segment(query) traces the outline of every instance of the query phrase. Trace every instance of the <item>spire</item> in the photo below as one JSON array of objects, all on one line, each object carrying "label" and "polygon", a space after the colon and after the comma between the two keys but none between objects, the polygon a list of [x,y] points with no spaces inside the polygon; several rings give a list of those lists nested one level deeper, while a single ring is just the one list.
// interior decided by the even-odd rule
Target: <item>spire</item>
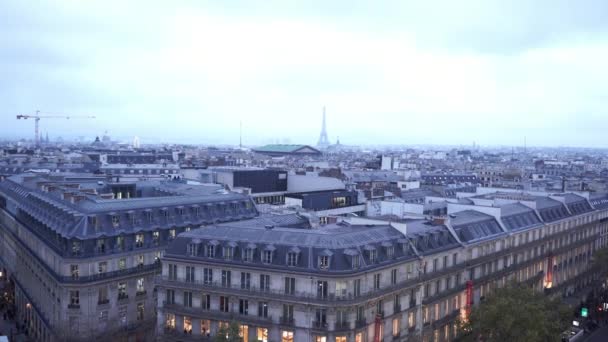
[{"label": "spire", "polygon": [[325,148],[329,146],[330,144],[326,130],[326,116],[325,107],[324,105],[323,109],[322,128],[317,146],[321,148]]}]

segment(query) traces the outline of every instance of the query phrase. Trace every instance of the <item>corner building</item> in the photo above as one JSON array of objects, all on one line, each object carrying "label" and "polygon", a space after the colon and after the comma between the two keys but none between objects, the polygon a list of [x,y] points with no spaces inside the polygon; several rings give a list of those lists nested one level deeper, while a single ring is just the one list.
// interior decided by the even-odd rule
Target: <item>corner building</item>
[{"label": "corner building", "polygon": [[11,177],[0,183],[0,268],[6,271],[9,281],[15,285],[15,297],[19,323],[24,322],[31,337],[38,341],[109,340],[119,338],[132,341],[148,341],[155,338],[156,306],[155,275],[160,272],[160,259],[168,244],[180,233],[208,224],[255,217],[258,213],[249,197],[220,191],[214,187],[199,187],[177,182],[116,182],[104,177],[94,175],[54,174],[49,175],[22,174]]}]

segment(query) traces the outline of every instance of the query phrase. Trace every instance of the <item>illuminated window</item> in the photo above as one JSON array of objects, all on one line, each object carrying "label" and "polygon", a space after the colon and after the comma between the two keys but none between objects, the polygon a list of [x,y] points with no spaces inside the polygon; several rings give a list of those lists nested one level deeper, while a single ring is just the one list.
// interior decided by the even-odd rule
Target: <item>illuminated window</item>
[{"label": "illuminated window", "polygon": [[192,322],[190,317],[186,316],[184,316],[184,332],[191,333],[192,331]]},{"label": "illuminated window", "polygon": [[400,323],[398,318],[394,318],[392,321],[392,332],[393,336],[399,336],[400,332],[400,327],[399,323]]},{"label": "illuminated window", "polygon": [[[257,341],[264,342],[268,342],[268,329],[266,328],[257,328]],[[324,340],[323,342],[325,342]]]},{"label": "illuminated window", "polygon": [[363,334],[361,333],[357,333],[355,336],[355,342],[363,342]]},{"label": "illuminated window", "polygon": [[144,234],[136,234],[135,239],[135,244],[137,248],[143,247],[144,243]]},{"label": "illuminated window", "polygon": [[293,339],[294,335],[293,331],[282,331],[282,335],[281,342],[293,342]]},{"label": "illuminated window", "polygon": [[175,314],[169,313],[167,315],[166,313],[165,327],[168,329],[174,330],[176,326]]},{"label": "illuminated window", "polygon": [[248,342],[248,326],[246,325],[240,325],[239,328],[239,337],[241,337],[243,342]]},{"label": "illuminated window", "polygon": [[346,336],[336,336],[335,338],[335,342],[346,342],[347,340]]}]

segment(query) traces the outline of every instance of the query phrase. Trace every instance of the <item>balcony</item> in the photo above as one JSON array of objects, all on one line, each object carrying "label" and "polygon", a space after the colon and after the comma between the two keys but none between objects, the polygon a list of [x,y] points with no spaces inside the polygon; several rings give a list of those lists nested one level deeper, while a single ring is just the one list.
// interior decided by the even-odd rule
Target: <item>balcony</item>
[{"label": "balcony", "polygon": [[325,330],[329,327],[328,326],[327,322],[319,321],[314,321],[313,324],[313,328],[316,329],[321,330]]},{"label": "balcony", "polygon": [[124,293],[119,293],[117,299],[120,304],[120,302],[124,302],[128,301],[128,294]]},{"label": "balcony", "polygon": [[292,326],[295,324],[294,318],[292,317],[286,316],[288,317],[280,317],[280,323],[281,325]]},{"label": "balcony", "polygon": [[338,321],[335,323],[334,330],[336,331],[340,331],[351,330],[350,322],[346,321]]},{"label": "balcony", "polygon": [[80,305],[78,304],[68,304],[68,309],[80,309]]},{"label": "balcony", "polygon": [[136,297],[142,297],[146,295],[147,293],[147,291],[145,290],[141,290],[143,291],[137,291],[136,293]]},{"label": "balcony", "polygon": [[100,301],[99,299],[97,305],[100,306],[104,305],[109,304],[110,300],[109,302],[109,299],[101,299]]},{"label": "balcony", "polygon": [[367,324],[365,319],[359,319],[361,320],[356,320],[355,323],[355,328],[357,328],[357,329],[365,327]]}]

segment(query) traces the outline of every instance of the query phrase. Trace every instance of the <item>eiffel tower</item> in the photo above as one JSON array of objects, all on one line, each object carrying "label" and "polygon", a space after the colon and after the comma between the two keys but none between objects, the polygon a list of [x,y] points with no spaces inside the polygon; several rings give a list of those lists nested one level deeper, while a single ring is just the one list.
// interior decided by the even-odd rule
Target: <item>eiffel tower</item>
[{"label": "eiffel tower", "polygon": [[323,107],[323,113],[322,128],[319,139],[317,145],[317,147],[322,148],[327,148],[330,144],[327,134],[326,129],[326,118],[325,107]]}]

